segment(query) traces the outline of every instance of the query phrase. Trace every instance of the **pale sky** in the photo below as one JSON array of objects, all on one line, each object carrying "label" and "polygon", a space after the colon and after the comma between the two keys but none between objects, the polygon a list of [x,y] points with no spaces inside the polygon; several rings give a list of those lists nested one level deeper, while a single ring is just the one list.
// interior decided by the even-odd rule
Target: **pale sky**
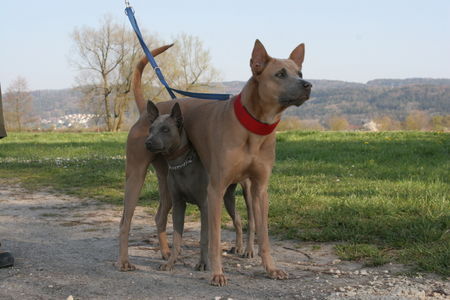
[{"label": "pale sky", "polygon": [[[376,0],[372,1],[328,0],[289,1],[277,0],[238,0],[219,1],[195,0],[188,1],[174,0],[170,1],[130,0],[140,27],[169,42],[172,37],[182,32],[199,37],[210,51],[214,65],[220,72],[223,80],[246,80],[250,77],[249,60],[254,40],[260,39],[271,56],[285,59],[300,42],[306,43],[306,55],[303,71],[305,79],[329,79],[362,82],[377,78],[400,78],[417,77],[450,78],[450,0],[444,0]],[[30,89],[56,89],[73,87],[76,71],[70,66],[69,59],[73,45],[69,35],[76,27],[88,26],[97,27],[102,17],[107,14],[111,15],[120,23],[129,24],[124,12],[124,0],[40,0],[34,1],[0,0],[0,82],[4,91],[17,76],[22,76],[28,81]]]}]

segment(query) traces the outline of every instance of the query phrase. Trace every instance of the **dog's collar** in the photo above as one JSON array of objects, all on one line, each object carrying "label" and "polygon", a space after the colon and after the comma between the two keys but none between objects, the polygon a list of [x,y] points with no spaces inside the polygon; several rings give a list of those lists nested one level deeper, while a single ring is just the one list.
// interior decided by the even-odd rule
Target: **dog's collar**
[{"label": "dog's collar", "polygon": [[270,124],[264,123],[260,121],[253,117],[243,105],[241,101],[241,93],[236,98],[234,102],[234,111],[237,118],[243,127],[244,126],[247,130],[253,133],[260,135],[268,135],[273,132],[276,127],[280,121],[280,120],[274,123]]},{"label": "dog's collar", "polygon": [[[170,155],[165,157],[167,161],[169,171],[174,171],[182,169],[191,164],[194,160],[195,152],[191,146],[189,142],[187,144]],[[175,160],[183,155],[185,156],[182,163],[176,164],[171,164],[171,162],[175,161]]]}]

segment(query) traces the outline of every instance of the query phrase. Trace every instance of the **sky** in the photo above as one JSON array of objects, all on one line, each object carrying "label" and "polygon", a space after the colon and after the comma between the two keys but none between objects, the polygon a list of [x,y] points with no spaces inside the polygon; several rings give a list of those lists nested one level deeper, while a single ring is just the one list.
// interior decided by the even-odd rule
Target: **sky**
[{"label": "sky", "polygon": [[[246,80],[250,77],[249,60],[255,39],[260,39],[271,57],[286,58],[299,43],[306,43],[306,52],[303,73],[305,79],[325,79],[364,82],[377,78],[408,78],[413,77],[450,78],[450,0],[375,0],[371,1],[361,0],[317,0],[313,1],[293,0],[236,0],[220,1],[194,0],[188,1],[174,0],[170,1],[130,0],[140,27],[168,42],[181,32],[199,37],[210,52],[213,66],[220,71],[222,81]],[[69,62],[69,58],[75,55],[70,34],[76,28],[99,27],[101,18],[110,14],[118,23],[129,25],[124,13],[125,3],[120,0],[42,0],[36,1],[2,0],[0,6],[0,82],[4,91],[19,75],[26,79],[31,90],[69,88],[74,86],[77,71]]]}]

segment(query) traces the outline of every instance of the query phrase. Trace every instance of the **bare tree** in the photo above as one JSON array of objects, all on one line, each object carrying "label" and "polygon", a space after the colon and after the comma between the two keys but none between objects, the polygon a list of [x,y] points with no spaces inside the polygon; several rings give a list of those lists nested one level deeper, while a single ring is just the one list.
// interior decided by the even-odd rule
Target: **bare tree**
[{"label": "bare tree", "polygon": [[[211,92],[211,84],[220,80],[219,72],[212,66],[211,57],[208,50],[205,49],[201,40],[198,37],[182,33],[173,39],[174,45],[170,50],[157,58],[158,64],[162,70],[167,81],[171,87],[183,90],[201,92]],[[148,98],[156,102],[169,99],[170,97],[155,75],[151,68],[147,68],[144,77],[144,92]],[[157,44],[163,44],[154,37],[153,45]],[[148,45],[152,45],[151,41]],[[155,49],[155,46],[150,47]]]},{"label": "bare tree", "polygon": [[109,131],[114,131],[118,130],[117,123],[117,119],[121,117],[121,111],[114,110],[117,106],[114,102],[117,97],[113,97],[113,93],[118,80],[120,76],[119,68],[126,55],[124,34],[125,28],[114,23],[111,17],[107,16],[102,20],[100,29],[86,27],[79,29],[75,29],[71,35],[73,41],[75,45],[77,57],[72,61],[80,72],[78,79],[79,87],[87,99],[101,102],[103,109],[102,113],[106,126]]},{"label": "bare tree", "polygon": [[5,119],[9,129],[14,129],[20,131],[22,131],[27,122],[31,121],[32,109],[32,97],[29,91],[28,84],[25,78],[19,76],[14,80],[8,88],[4,98],[5,112]]},{"label": "bare tree", "polygon": [[[115,23],[111,17],[104,17],[99,29],[87,27],[74,30],[71,36],[75,46],[75,52],[72,58],[72,62],[79,71],[78,82],[78,88],[84,95],[84,105],[89,105],[94,113],[103,117],[106,128],[110,131],[118,131],[124,123],[125,115],[129,107],[129,102],[134,98],[131,92],[132,76],[137,60],[141,57],[142,52],[134,33]],[[172,87],[186,90],[207,91],[210,83],[218,79],[218,72],[211,65],[211,59],[208,51],[204,49],[201,41],[196,37],[185,34],[181,34],[176,38],[175,45],[171,50],[158,57],[158,65],[163,69],[167,80]],[[152,69],[148,67],[143,79],[144,93],[150,99],[154,101],[166,100],[170,98],[164,88],[159,82]],[[151,49],[163,44],[154,36],[146,35],[144,29],[143,31],[146,41]]]}]

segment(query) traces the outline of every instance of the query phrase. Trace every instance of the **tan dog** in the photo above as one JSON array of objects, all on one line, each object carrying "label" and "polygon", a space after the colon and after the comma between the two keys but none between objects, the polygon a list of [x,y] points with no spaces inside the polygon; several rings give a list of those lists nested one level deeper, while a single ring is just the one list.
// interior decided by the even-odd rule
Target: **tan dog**
[{"label": "tan dog", "polygon": [[[304,57],[304,44],[300,45],[293,50],[288,59],[275,59],[270,57],[261,43],[257,39],[253,49],[250,65],[253,75],[243,89],[240,95],[227,101],[217,101],[190,99],[177,101],[181,107],[184,118],[184,125],[189,139],[196,150],[208,174],[209,180],[207,191],[208,203],[209,237],[209,252],[212,275],[211,284],[221,286],[226,284],[226,279],[223,273],[221,258],[221,210],[224,193],[229,185],[246,179],[250,180],[252,208],[262,263],[270,278],[279,279],[286,279],[288,274],[276,268],[271,254],[268,233],[268,196],[267,189],[275,157],[275,145],[276,137],[273,128],[262,134],[257,134],[250,131],[250,127],[241,120],[237,111],[245,112],[258,124],[265,128],[269,124],[276,125],[285,109],[290,106],[303,104],[309,97],[312,85],[302,79],[301,69]],[[128,260],[127,245],[130,222],[145,175],[148,164],[152,162],[158,174],[161,202],[156,218],[158,224],[170,204],[165,177],[167,173],[165,162],[156,156],[146,153],[144,143],[149,124],[142,116],[130,132],[127,144],[127,179],[125,195],[124,212],[121,224],[120,250],[119,265],[122,269],[133,269]],[[145,111],[145,104],[140,87],[140,79],[135,76],[135,93],[136,101],[141,112]],[[161,113],[168,113],[175,101],[169,101],[157,105]],[[167,244],[165,232],[160,231],[161,248],[164,254]]]}]

